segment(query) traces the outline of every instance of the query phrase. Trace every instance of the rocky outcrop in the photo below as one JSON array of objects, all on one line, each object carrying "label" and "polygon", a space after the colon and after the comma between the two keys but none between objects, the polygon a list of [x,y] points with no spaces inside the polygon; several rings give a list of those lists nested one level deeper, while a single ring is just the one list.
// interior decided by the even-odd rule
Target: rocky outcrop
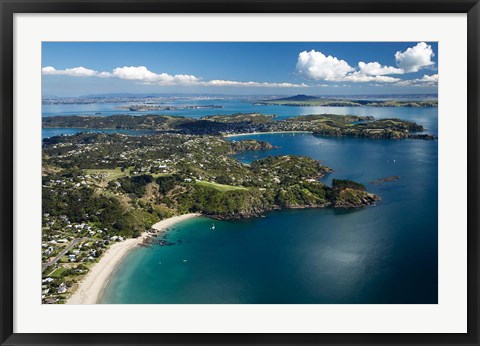
[{"label": "rocky outcrop", "polygon": [[335,191],[332,203],[333,207],[338,208],[348,208],[346,209],[355,208],[359,208],[371,205],[380,200],[380,197],[374,194],[363,191],[350,188],[346,188],[338,191]]}]

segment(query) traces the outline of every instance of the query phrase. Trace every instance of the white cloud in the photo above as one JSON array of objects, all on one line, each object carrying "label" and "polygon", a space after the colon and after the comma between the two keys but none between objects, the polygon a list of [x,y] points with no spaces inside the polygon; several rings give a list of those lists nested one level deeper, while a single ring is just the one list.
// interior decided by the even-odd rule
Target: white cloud
[{"label": "white cloud", "polygon": [[424,75],[420,78],[408,80],[402,80],[395,84],[397,86],[409,86],[424,87],[428,87],[435,86],[438,82],[438,78],[439,78],[438,74],[434,74],[432,75]]},{"label": "white cloud", "polygon": [[437,83],[439,78],[438,74],[433,74],[435,75],[427,76],[429,75],[424,75],[423,77],[419,79],[419,81],[426,82]]},{"label": "white cloud", "polygon": [[244,87],[270,87],[285,88],[308,87],[306,84],[280,83],[256,82],[253,81],[245,82],[225,80],[219,80],[203,81],[199,78],[193,75],[180,74],[178,75],[172,75],[165,73],[158,74],[151,71],[145,66],[131,66],[117,67],[111,72],[100,72],[82,67],[78,67],[62,70],[58,70],[51,66],[42,68],[42,73],[46,75],[57,75],[80,76],[110,78],[116,78],[126,80],[135,81],[144,84],[170,86],[176,85],[191,86],[221,86]]},{"label": "white cloud", "polygon": [[319,80],[341,82],[369,82],[392,83],[400,81],[401,79],[385,76],[387,74],[401,74],[404,70],[389,66],[383,66],[377,62],[364,63],[359,61],[359,68],[358,72],[345,61],[332,56],[327,56],[321,52],[313,50],[308,52],[306,51],[299,53],[296,68],[297,73],[310,80]]},{"label": "white cloud", "polygon": [[255,82],[251,81],[247,82],[244,82],[224,80],[213,80],[201,83],[204,85],[211,86],[229,86],[252,87],[269,87],[288,88],[305,87],[309,87],[305,84],[281,83]]},{"label": "white cloud", "polygon": [[413,72],[417,72],[421,69],[425,67],[433,65],[434,63],[432,59],[434,55],[432,47],[424,42],[420,42],[415,46],[409,48],[403,52],[397,51],[395,55],[395,58],[398,66],[407,73]]},{"label": "white cloud", "polygon": [[174,75],[173,78],[172,82],[175,84],[192,84],[196,83],[201,79],[197,77],[192,75],[185,75],[181,74],[183,75]]},{"label": "white cloud", "polygon": [[97,71],[85,68],[81,66],[62,70],[58,70],[51,66],[47,66],[47,67],[42,68],[42,73],[46,75],[67,75],[71,76],[90,77],[94,76],[103,77],[109,77],[110,75],[106,72],[102,72],[100,73]]},{"label": "white cloud", "polygon": [[401,81],[401,79],[392,77],[379,75],[377,76],[369,76],[359,73],[353,73],[343,78],[343,81],[356,82],[373,82],[388,83],[392,83]]},{"label": "white cloud", "polygon": [[404,73],[403,69],[390,66],[382,66],[380,63],[376,62],[372,62],[366,63],[362,61],[358,63],[359,69],[359,73],[370,76],[386,75],[395,74],[402,74]]},{"label": "white cloud", "polygon": [[326,56],[321,52],[312,50],[308,52],[304,51],[299,54],[296,66],[297,73],[308,79],[313,80],[338,81],[343,79],[348,73],[355,70],[345,61],[332,56]]},{"label": "white cloud", "polygon": [[150,71],[144,66],[137,66],[139,67],[131,66],[123,66],[125,67],[120,67],[113,69],[113,76],[121,79],[141,81],[151,82],[159,80],[160,75],[158,75]]},{"label": "white cloud", "polygon": [[367,62],[360,61],[356,69],[350,66],[347,61],[313,50],[300,52],[297,59],[296,70],[298,74],[309,80],[318,80],[338,82],[369,83],[367,82],[380,83],[395,83],[395,85],[418,85],[428,83],[431,85],[438,80],[438,75],[426,76],[413,80],[402,80],[388,75],[402,74],[416,72],[423,68],[434,65],[432,59],[434,55],[432,47],[424,42],[421,42],[416,45],[407,49],[403,52],[397,51],[395,55],[395,59],[398,67],[383,65],[378,62]]},{"label": "white cloud", "polygon": [[48,66],[43,68],[42,69],[42,73],[45,74],[55,74],[56,70],[57,71],[54,67],[50,66]]},{"label": "white cloud", "polygon": [[149,70],[144,66],[125,66],[123,67],[115,68],[112,73],[112,76],[121,79],[137,81],[151,84],[168,85],[184,85],[195,84],[200,79],[192,75],[172,75],[165,73],[157,74]]},{"label": "white cloud", "polygon": [[106,72],[101,72],[97,74],[97,77],[106,78],[113,76],[110,74],[112,73]]}]

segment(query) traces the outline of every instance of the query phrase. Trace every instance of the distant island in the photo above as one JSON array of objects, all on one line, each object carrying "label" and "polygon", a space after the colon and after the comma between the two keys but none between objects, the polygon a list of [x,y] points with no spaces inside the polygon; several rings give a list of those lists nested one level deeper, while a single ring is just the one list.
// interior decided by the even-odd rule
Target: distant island
[{"label": "distant island", "polygon": [[295,95],[295,96],[283,98],[264,100],[255,102],[254,105],[271,105],[294,106],[315,106],[338,107],[358,107],[362,106],[377,107],[438,107],[438,100],[413,101],[391,100],[371,100],[349,99],[329,99],[324,97],[320,97],[304,95]]},{"label": "distant island", "polygon": [[433,135],[422,133],[425,129],[420,125],[414,122],[397,119],[376,119],[370,116],[337,115],[333,114],[321,114],[298,116],[281,120],[276,120],[274,115],[268,115],[257,113],[240,113],[231,115],[211,115],[197,119],[179,116],[157,115],[146,115],[136,116],[123,114],[107,116],[64,116],[46,117],[42,119],[43,128],[130,129],[153,130],[174,133],[205,135],[226,135],[262,132],[290,132],[299,131],[310,132],[317,135],[360,137],[378,139],[436,139]]},{"label": "distant island", "polygon": [[136,104],[128,106],[121,106],[117,108],[122,109],[127,109],[131,111],[158,111],[156,110],[167,111],[185,110],[196,109],[220,109],[224,107],[221,105],[198,105],[176,106],[170,105],[148,104]]}]

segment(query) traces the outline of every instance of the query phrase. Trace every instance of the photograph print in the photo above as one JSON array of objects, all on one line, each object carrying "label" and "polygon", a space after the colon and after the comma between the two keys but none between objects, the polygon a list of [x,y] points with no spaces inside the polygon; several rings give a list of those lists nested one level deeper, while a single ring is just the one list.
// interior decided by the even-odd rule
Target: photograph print
[{"label": "photograph print", "polygon": [[41,243],[42,263],[41,302],[45,304],[438,304],[438,46],[436,42],[42,42],[42,216]]}]

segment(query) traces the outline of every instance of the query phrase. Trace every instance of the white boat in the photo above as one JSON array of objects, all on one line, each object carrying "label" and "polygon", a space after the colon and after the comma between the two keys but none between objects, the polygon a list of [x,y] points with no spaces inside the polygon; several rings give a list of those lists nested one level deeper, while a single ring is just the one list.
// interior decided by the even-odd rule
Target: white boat
[{"label": "white boat", "polygon": [[213,223],[211,229],[214,230],[215,230],[215,225]]}]

